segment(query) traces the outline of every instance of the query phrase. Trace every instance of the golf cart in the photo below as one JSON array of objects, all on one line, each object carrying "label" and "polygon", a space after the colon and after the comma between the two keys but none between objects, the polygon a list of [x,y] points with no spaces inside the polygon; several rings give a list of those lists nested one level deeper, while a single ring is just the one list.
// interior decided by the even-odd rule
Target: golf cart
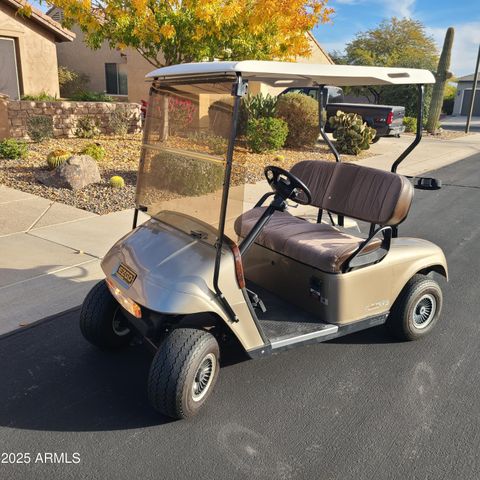
[{"label": "golf cart", "polygon": [[[218,377],[222,350],[239,346],[251,358],[264,357],[292,347],[324,341],[385,323],[400,339],[413,340],[429,334],[441,313],[442,293],[432,273],[448,276],[445,256],[439,247],[422,239],[398,237],[398,226],[407,218],[413,195],[412,180],[395,173],[399,164],[421,140],[423,85],[435,82],[432,74],[424,70],[251,61],[185,64],[161,68],[146,76],[152,81],[138,175],[133,230],[116,243],[101,262],[106,277],[89,292],[83,304],[80,317],[81,331],[86,339],[103,350],[127,347],[136,335],[156,352],[149,372],[148,398],[155,409],[176,419],[195,415],[210,395]],[[336,85],[341,86],[416,84],[418,93],[418,130],[414,141],[395,161],[390,172],[343,162],[322,128],[322,100],[319,98],[319,133],[336,157],[337,162],[303,159],[289,171],[273,164],[265,168],[266,182],[251,174],[238,130],[241,100],[252,82],[261,82],[271,87]],[[413,182],[420,188],[438,188],[438,180],[417,177]],[[137,227],[138,212],[144,212],[151,218]]]}]

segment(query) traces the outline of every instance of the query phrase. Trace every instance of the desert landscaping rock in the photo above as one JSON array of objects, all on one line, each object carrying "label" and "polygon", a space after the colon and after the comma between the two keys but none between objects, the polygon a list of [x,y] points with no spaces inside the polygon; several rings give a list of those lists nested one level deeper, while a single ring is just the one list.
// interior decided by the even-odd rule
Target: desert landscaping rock
[{"label": "desert landscaping rock", "polygon": [[[39,143],[28,143],[29,151],[26,159],[0,161],[0,183],[6,186],[89,211],[100,215],[135,207],[135,190],[142,138],[141,134],[128,134],[121,136],[102,135],[94,139],[68,138],[47,139]],[[50,175],[46,159],[50,151],[59,149],[79,153],[93,141],[104,148],[106,153],[104,158],[97,162],[101,177],[101,183],[93,183],[79,190],[49,186],[39,182],[38,178]],[[252,182],[264,179],[263,170],[266,165],[273,164],[288,169],[297,162],[306,159],[335,160],[325,145],[321,144],[315,148],[307,150],[294,150],[286,149],[276,152],[260,154],[253,154],[238,146],[235,153],[235,163],[241,170],[244,166],[248,171],[241,175],[243,181]],[[112,188],[109,184],[109,179],[115,175],[120,175],[125,181],[125,187],[120,189]],[[375,154],[369,150],[364,152],[358,157],[342,156],[342,161],[355,161]],[[240,170],[235,168],[234,176]]]},{"label": "desert landscaping rock", "polygon": [[79,190],[91,184],[98,183],[102,180],[100,174],[97,164],[93,158],[87,155],[74,155],[52,172],[48,174],[42,173],[37,175],[37,179],[46,186],[58,188],[68,188],[74,190]]}]

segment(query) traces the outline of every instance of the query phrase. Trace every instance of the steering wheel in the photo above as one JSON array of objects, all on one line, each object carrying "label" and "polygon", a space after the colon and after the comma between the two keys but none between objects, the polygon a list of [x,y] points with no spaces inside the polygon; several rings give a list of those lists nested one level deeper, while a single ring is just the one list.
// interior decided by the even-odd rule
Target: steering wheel
[{"label": "steering wheel", "polygon": [[285,200],[290,199],[301,205],[309,205],[312,200],[312,196],[308,187],[298,178],[288,171],[276,166],[267,166],[264,170],[265,177],[273,191],[281,196]]}]

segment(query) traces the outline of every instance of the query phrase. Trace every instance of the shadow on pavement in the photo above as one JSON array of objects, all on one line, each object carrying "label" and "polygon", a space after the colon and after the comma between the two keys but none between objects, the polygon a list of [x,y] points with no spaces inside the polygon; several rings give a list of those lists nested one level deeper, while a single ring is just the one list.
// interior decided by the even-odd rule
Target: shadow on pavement
[{"label": "shadow on pavement", "polygon": [[146,385],[151,356],[142,346],[136,346],[121,352],[109,353],[99,351],[85,342],[78,329],[78,309],[50,317],[50,318],[31,327],[0,338],[1,383],[0,398],[0,425],[13,428],[61,431],[89,431],[137,428],[165,423],[171,420],[158,414],[149,406],[146,395]]},{"label": "shadow on pavement", "polygon": [[388,344],[399,343],[390,334],[384,325],[380,325],[372,328],[355,333],[346,335],[330,341],[327,343],[360,345],[377,344]]},{"label": "shadow on pavement", "polygon": [[[78,325],[79,307],[42,320],[27,328],[0,337],[0,385],[0,425],[11,428],[54,431],[99,431],[140,428],[168,423],[173,420],[154,411],[147,401],[147,380],[152,354],[144,345],[135,345],[118,352],[103,352],[88,344],[81,335]],[[245,356],[235,349],[222,362],[222,367],[227,367],[246,360]]]}]

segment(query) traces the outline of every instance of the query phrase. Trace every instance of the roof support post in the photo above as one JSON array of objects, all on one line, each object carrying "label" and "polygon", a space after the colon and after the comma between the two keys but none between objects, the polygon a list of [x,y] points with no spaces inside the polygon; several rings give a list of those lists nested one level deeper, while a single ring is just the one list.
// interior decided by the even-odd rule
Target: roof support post
[{"label": "roof support post", "polygon": [[243,80],[241,74],[237,74],[237,80],[232,86],[232,95],[234,99],[232,122],[226,157],[226,165],[223,185],[222,200],[220,215],[218,238],[216,244],[216,253],[213,283],[216,295],[232,322],[238,322],[239,320],[237,316],[229,304],[222,292],[219,285],[219,275],[222,253],[222,249],[227,209],[229,191],[235,142],[240,111],[241,99],[247,94],[248,82]]},{"label": "roof support post", "polygon": [[326,106],[325,85],[319,85],[318,96],[318,106],[319,122],[319,126],[320,134],[327,145],[335,157],[337,163],[341,161],[340,156],[338,152],[333,144],[325,132],[323,122],[323,110],[324,102]]},{"label": "roof support post", "polygon": [[416,135],[414,140],[400,155],[397,159],[392,165],[391,172],[396,173],[397,169],[400,164],[414,149],[420,142],[422,137],[423,127],[423,120],[424,88],[424,84],[418,84],[417,87],[418,92],[417,115],[417,124]]},{"label": "roof support post", "polygon": [[[323,111],[324,103],[326,107],[327,100],[325,85],[319,85],[318,96],[319,127],[320,133],[323,139],[328,146],[330,150],[333,154],[335,158],[336,162],[341,162],[340,155],[336,149],[332,142],[325,132],[324,128],[323,119]],[[344,215],[337,215],[337,222],[339,226],[344,226]]]}]

